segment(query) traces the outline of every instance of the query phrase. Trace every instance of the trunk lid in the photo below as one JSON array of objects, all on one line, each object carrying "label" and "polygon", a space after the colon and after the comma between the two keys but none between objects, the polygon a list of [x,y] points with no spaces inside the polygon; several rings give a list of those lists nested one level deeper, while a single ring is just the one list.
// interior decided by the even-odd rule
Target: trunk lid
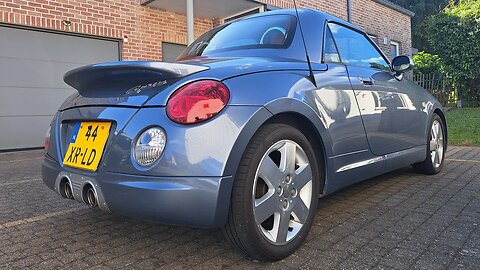
[{"label": "trunk lid", "polygon": [[64,110],[69,108],[87,106],[120,106],[139,107],[146,103],[149,99],[178,81],[182,78],[192,74],[207,70],[210,67],[199,64],[194,65],[190,64],[137,61],[125,61],[121,62],[112,62],[90,65],[77,68],[67,72],[64,76],[64,82],[78,91],[68,98],[61,107],[60,110]]},{"label": "trunk lid", "polygon": [[[205,57],[198,57],[173,63],[133,61],[102,63],[78,68],[66,73],[64,77],[65,82],[78,91],[66,100],[61,107],[60,111],[70,108],[88,106],[118,106],[131,107],[154,106],[164,106],[170,94],[187,80],[194,80],[204,78],[222,80],[232,77],[260,72],[280,70],[304,70],[309,68],[304,61],[279,57],[272,58],[264,57],[250,57],[241,55],[236,57],[219,57],[215,58]],[[322,64],[311,64],[315,70],[323,70],[326,66]]]}]

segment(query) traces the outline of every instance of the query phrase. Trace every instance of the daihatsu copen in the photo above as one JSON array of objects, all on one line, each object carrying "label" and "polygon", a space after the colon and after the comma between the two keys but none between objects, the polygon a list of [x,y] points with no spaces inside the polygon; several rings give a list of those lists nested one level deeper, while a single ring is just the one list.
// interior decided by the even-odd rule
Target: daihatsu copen
[{"label": "daihatsu copen", "polygon": [[305,9],[293,10],[286,9],[259,14],[219,26],[207,32],[186,48],[175,63],[128,61],[96,64],[75,69],[65,74],[64,81],[78,91],[65,101],[56,114],[46,137],[46,153],[43,165],[43,179],[46,185],[64,197],[124,215],[165,223],[207,228],[221,227],[228,240],[251,259],[264,260],[278,260],[295,252],[309,232],[320,198],[346,186],[410,164],[420,173],[436,174],[442,169],[447,143],[446,120],[441,105],[433,96],[403,76],[413,65],[409,56],[398,56],[390,62],[363,30],[345,21],[322,12]]}]

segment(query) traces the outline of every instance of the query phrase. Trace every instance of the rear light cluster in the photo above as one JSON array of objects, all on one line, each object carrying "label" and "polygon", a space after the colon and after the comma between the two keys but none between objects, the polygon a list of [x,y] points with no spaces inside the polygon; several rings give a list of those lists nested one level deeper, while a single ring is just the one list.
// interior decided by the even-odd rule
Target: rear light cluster
[{"label": "rear light cluster", "polygon": [[167,102],[167,116],[173,121],[179,124],[193,124],[205,121],[215,116],[225,107],[228,102],[230,97],[230,93],[227,87],[221,82],[213,80],[200,80],[188,84],[175,91]]},{"label": "rear light cluster", "polygon": [[44,144],[45,152],[48,152],[50,142],[51,126],[49,126],[45,136]]}]

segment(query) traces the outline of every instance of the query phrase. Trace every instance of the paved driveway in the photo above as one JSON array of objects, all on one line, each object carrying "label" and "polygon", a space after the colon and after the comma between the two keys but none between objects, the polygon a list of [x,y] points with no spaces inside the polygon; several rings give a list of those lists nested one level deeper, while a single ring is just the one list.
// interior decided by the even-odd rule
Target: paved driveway
[{"label": "paved driveway", "polygon": [[298,252],[282,261],[270,264],[248,262],[225,242],[220,230],[203,230],[154,224],[102,212],[62,198],[44,186],[40,178],[41,151],[35,151],[0,154],[0,269],[13,268],[88,268],[160,268],[173,269],[189,268],[210,269],[223,268],[246,269],[264,267],[274,269],[300,268],[305,269],[363,269],[367,268],[478,269],[480,265],[480,177],[480,148],[450,147],[443,173],[433,176],[415,175],[410,166],[350,187],[321,200],[312,230],[307,241]]}]

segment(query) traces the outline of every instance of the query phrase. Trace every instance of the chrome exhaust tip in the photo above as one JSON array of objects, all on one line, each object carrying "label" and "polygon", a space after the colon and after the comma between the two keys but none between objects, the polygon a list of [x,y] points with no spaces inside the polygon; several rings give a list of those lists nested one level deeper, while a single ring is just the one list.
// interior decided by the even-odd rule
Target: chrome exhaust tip
[{"label": "chrome exhaust tip", "polygon": [[64,190],[65,196],[67,199],[74,199],[73,191],[71,186],[69,182],[66,182],[64,186]]},{"label": "chrome exhaust tip", "polygon": [[91,188],[87,190],[87,204],[93,207],[97,206],[97,201],[95,191],[94,192],[93,188]]},{"label": "chrome exhaust tip", "polygon": [[61,181],[58,190],[61,196],[68,199],[74,199],[74,195],[70,180],[66,177],[64,177]]},{"label": "chrome exhaust tip", "polygon": [[94,207],[98,206],[98,201],[96,192],[94,188],[89,184],[84,187],[83,198],[84,202],[88,205],[92,207]]}]

